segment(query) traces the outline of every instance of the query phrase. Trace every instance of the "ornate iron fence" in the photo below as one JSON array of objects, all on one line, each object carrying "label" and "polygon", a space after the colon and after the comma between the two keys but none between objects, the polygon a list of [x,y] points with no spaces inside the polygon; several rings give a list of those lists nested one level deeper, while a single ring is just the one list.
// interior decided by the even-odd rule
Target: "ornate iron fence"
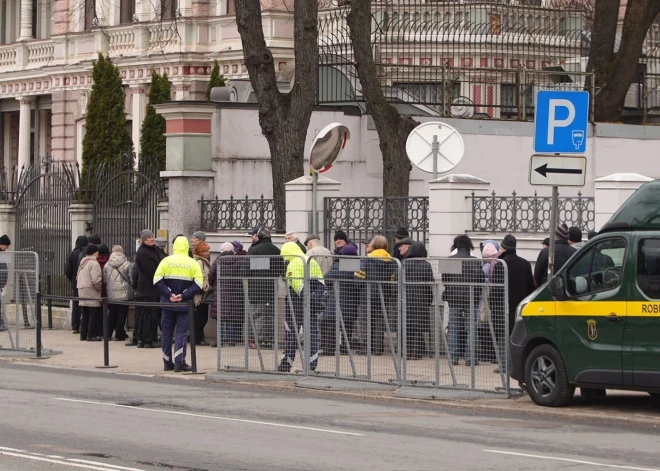
[{"label": "ornate iron fence", "polygon": [[251,199],[247,196],[243,199],[235,199],[232,194],[229,199],[219,199],[216,195],[215,199],[206,200],[202,198],[200,201],[202,218],[201,223],[201,230],[209,232],[244,230],[250,230],[256,227],[267,228],[273,231],[278,227],[276,221],[277,210],[284,206],[284,201],[267,199],[263,195],[258,199]]},{"label": "ornate iron fence", "polygon": [[[538,196],[535,192],[534,196],[520,196],[514,191],[511,196],[497,196],[495,192],[488,196],[481,197],[472,192],[472,231],[493,233],[502,232],[537,233],[550,233],[551,211],[551,197]],[[559,198],[558,220],[566,223],[569,227],[578,226],[584,233],[594,229],[595,213],[595,201],[593,197],[585,197],[579,192],[577,197],[567,197]]]},{"label": "ornate iron fence", "polygon": [[394,234],[399,227],[405,227],[409,232],[411,238],[427,243],[428,237],[429,224],[428,217],[428,211],[429,201],[428,197],[377,198],[324,198],[324,241],[327,247],[333,247],[333,236],[336,231],[341,230],[362,249],[376,235],[385,235],[392,246],[394,240]]}]

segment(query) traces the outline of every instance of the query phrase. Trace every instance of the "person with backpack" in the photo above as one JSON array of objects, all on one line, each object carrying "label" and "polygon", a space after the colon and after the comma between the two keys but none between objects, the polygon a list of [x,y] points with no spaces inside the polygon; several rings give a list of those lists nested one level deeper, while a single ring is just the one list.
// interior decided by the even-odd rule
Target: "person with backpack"
[{"label": "person with backpack", "polygon": [[195,345],[206,346],[210,345],[204,338],[204,328],[208,322],[209,310],[209,306],[207,302],[212,292],[211,286],[209,284],[209,276],[211,268],[210,260],[210,247],[208,243],[200,240],[193,246],[193,257],[197,262],[202,270],[203,278],[203,286],[201,292],[196,295],[194,299],[195,307]]},{"label": "person with backpack", "polygon": [[127,259],[121,246],[117,245],[112,247],[112,252],[106,265],[103,270],[103,277],[105,281],[107,295],[109,303],[108,305],[109,317],[109,339],[115,334],[115,340],[119,341],[123,341],[128,337],[125,328],[128,312],[128,305],[113,304],[112,301],[129,301],[133,300],[133,289],[130,282],[129,271],[130,264]]}]

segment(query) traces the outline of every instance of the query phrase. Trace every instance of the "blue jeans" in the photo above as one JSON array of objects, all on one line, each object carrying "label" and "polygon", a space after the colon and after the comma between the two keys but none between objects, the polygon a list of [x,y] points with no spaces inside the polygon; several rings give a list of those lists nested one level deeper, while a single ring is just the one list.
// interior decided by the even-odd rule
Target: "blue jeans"
[{"label": "blue jeans", "polygon": [[448,329],[449,354],[452,360],[457,360],[463,356],[466,360],[471,359],[471,347],[474,342],[475,346],[475,360],[478,359],[476,344],[478,338],[477,333],[479,326],[478,310],[474,311],[474,326],[472,332],[470,325],[470,312],[463,309],[458,309],[450,307]]},{"label": "blue jeans", "polygon": [[[166,365],[173,364],[178,367],[182,367],[185,363],[187,338],[189,327],[188,312],[169,311],[164,309],[162,311],[162,344],[163,360]],[[172,355],[172,339],[175,327],[176,325],[176,336],[174,348],[174,355]]]}]

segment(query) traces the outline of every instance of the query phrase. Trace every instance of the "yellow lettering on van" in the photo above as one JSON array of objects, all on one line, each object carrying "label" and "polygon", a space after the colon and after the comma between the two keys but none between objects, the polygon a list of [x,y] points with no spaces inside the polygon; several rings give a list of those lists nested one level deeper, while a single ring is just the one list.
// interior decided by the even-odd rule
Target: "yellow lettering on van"
[{"label": "yellow lettering on van", "polygon": [[660,316],[660,303],[657,303],[645,301],[628,302],[628,315],[630,316],[645,317]]}]

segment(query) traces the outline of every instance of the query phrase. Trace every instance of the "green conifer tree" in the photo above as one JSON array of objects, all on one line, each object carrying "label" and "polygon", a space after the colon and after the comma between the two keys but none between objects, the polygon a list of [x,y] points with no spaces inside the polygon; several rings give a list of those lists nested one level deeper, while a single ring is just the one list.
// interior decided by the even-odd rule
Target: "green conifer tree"
[{"label": "green conifer tree", "polygon": [[211,90],[215,87],[222,87],[226,86],[227,81],[224,75],[220,73],[220,68],[216,59],[212,70],[209,83],[207,88],[206,97],[207,102],[210,100]]},{"label": "green conifer tree", "polygon": [[166,122],[165,118],[157,113],[153,105],[161,104],[171,100],[171,83],[166,74],[161,75],[154,70],[152,72],[152,80],[146,114],[141,128],[140,149],[140,168],[153,170],[157,169],[161,171],[165,170],[166,162]]},{"label": "green conifer tree", "polygon": [[[109,57],[99,54],[98,58],[93,64],[93,83],[91,95],[87,106],[86,125],[86,131],[83,141],[83,174],[87,177],[89,172],[94,172],[101,164],[115,164],[122,161],[123,157],[132,153],[132,140],[128,130],[125,111],[125,94],[120,73]],[[90,180],[86,177],[85,182]]]}]

